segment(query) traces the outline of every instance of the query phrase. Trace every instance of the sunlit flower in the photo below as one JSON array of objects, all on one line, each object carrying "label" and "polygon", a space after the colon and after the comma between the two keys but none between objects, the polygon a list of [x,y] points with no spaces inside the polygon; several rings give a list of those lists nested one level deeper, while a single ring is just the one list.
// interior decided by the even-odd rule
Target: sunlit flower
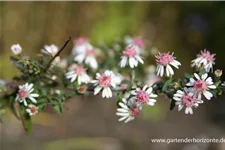
[{"label": "sunlit flower", "polygon": [[195,107],[195,108],[198,107],[199,103],[200,104],[204,102],[200,99],[198,99],[196,95],[192,92],[185,89],[184,91],[179,90],[174,94],[173,98],[176,102],[175,101],[175,105],[178,105],[178,111],[181,111],[183,107],[187,107],[185,109],[185,114],[193,114],[193,112],[192,108]]},{"label": "sunlit flower", "polygon": [[166,76],[170,77],[168,76],[174,75],[174,72],[171,66],[172,66],[178,69],[181,64],[181,63],[174,59],[176,58],[172,55],[174,54],[164,53],[160,54],[159,52],[159,55],[156,56],[157,67],[156,70],[158,76],[163,76],[165,72]]},{"label": "sunlit flower", "polygon": [[142,38],[138,37],[130,38],[132,37],[129,37],[125,38],[125,41],[127,45],[131,45],[131,44],[135,45],[139,47],[139,49],[143,49],[144,47],[144,40]]},{"label": "sunlit flower", "polygon": [[68,61],[66,59],[62,59],[61,61],[60,59],[58,63],[57,61],[57,66],[63,69],[67,68],[68,64]]},{"label": "sunlit flower", "polygon": [[61,94],[61,90],[57,89],[55,90],[55,94],[60,95]]},{"label": "sunlit flower", "polygon": [[34,98],[39,97],[39,94],[31,93],[34,91],[33,84],[25,83],[27,84],[21,85],[20,84],[19,88],[16,99],[15,100],[20,102],[21,103],[23,102],[25,106],[27,106],[27,102],[26,100],[28,99],[32,101],[33,103],[37,103],[36,99]]},{"label": "sunlit flower", "polygon": [[58,50],[59,50],[57,46],[53,44],[49,45],[45,45],[44,48],[44,49],[41,50],[41,52],[49,55],[49,54],[53,57],[57,54]]},{"label": "sunlit flower", "polygon": [[90,79],[91,78],[87,75],[86,70],[86,69],[81,66],[77,65],[79,66],[74,66],[74,68],[70,69],[72,70],[67,73],[66,72],[66,77],[68,80],[69,78],[71,82],[73,82],[77,79],[79,86],[81,83],[85,83],[85,84],[89,83]]},{"label": "sunlit flower", "polygon": [[75,57],[74,60],[78,62],[78,63],[82,63],[84,60],[84,63],[90,66],[91,68],[96,69],[98,68],[98,64],[96,59],[95,57],[95,53],[94,49],[88,49],[82,53],[78,53]]},{"label": "sunlit flower", "polygon": [[26,109],[26,112],[29,113],[30,116],[32,116],[38,113],[38,107],[34,106],[36,105],[30,104],[28,105],[28,109]]},{"label": "sunlit flower", "polygon": [[94,90],[94,95],[98,94],[102,89],[102,97],[105,98],[105,97],[108,98],[112,97],[112,93],[111,88],[116,88],[117,85],[120,84],[120,79],[114,75],[115,74],[111,71],[107,70],[102,74],[98,73],[96,75],[96,80],[91,81],[91,83],[92,83],[96,86]]},{"label": "sunlit flower", "polygon": [[74,40],[74,46],[72,50],[72,55],[74,55],[82,53],[86,53],[87,50],[92,50],[93,48],[93,47],[85,38],[81,37],[79,38]]},{"label": "sunlit flower", "polygon": [[125,67],[128,63],[130,67],[133,68],[138,66],[138,62],[141,62],[139,63],[144,64],[144,62],[138,53],[139,49],[137,46],[133,45],[128,45],[130,46],[127,46],[123,52],[123,57],[122,55],[120,64],[121,68]]},{"label": "sunlit flower", "polygon": [[147,70],[147,77],[146,84],[149,86],[151,86],[156,82],[160,80],[160,76],[159,78],[156,74],[156,70],[154,65],[150,65],[146,70]]},{"label": "sunlit flower", "polygon": [[11,51],[12,49],[13,54],[17,55],[21,54],[22,50],[22,48],[19,44],[15,44],[11,46]]},{"label": "sunlit flower", "polygon": [[141,107],[138,107],[134,101],[129,101],[128,103],[127,99],[123,98],[121,102],[119,102],[119,104],[120,108],[117,108],[117,112],[116,115],[121,117],[120,118],[118,121],[124,121],[126,123],[135,119],[135,117],[137,117],[138,116],[140,111],[141,111]]},{"label": "sunlit flower", "polygon": [[135,97],[131,97],[131,99],[133,99],[139,104],[144,105],[142,104],[147,104],[151,106],[155,106],[154,105],[156,101],[157,100],[153,99],[157,97],[157,95],[152,93],[153,90],[152,87],[148,87],[146,84],[141,90],[141,88],[137,88],[129,93]]},{"label": "sunlit flower", "polygon": [[211,77],[210,76],[209,78],[207,73],[202,75],[201,76],[201,77],[197,74],[196,73],[194,74],[195,78],[190,78],[190,79],[189,83],[185,84],[188,86],[191,86],[192,91],[196,93],[197,94],[199,99],[201,99],[201,95],[203,94],[206,98],[206,99],[210,100],[213,96],[213,94],[209,91],[212,89],[216,89],[216,87],[213,82]]},{"label": "sunlit flower", "polygon": [[[45,45],[44,47],[45,48],[40,51],[45,54],[50,55],[53,57],[57,54],[59,50],[57,46],[53,44],[49,45]],[[52,63],[52,65],[57,66],[61,67],[60,66],[61,64],[62,66],[60,56],[57,56]]]},{"label": "sunlit flower", "polygon": [[197,68],[201,67],[201,64],[207,73],[208,71],[209,73],[210,69],[213,69],[213,65],[215,64],[214,60],[215,62],[215,54],[211,54],[210,52],[205,49],[203,50],[205,51],[201,51],[200,54],[197,55],[197,58],[192,61],[192,67],[199,67]]}]

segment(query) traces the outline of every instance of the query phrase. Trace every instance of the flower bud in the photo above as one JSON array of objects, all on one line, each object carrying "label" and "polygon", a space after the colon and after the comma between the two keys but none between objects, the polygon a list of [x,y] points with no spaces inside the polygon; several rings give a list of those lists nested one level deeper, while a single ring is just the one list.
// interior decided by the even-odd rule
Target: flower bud
[{"label": "flower bud", "polygon": [[124,83],[120,85],[123,90],[127,89],[128,86],[129,85]]},{"label": "flower bud", "polygon": [[179,84],[176,82],[174,82],[172,86],[173,86],[174,89],[178,89],[179,88]]},{"label": "flower bud", "polygon": [[54,74],[51,78],[52,80],[56,80],[57,78],[56,74],[55,76]]},{"label": "flower bud", "polygon": [[222,70],[218,69],[214,72],[214,73],[217,78],[220,78],[222,75]]},{"label": "flower bud", "polygon": [[80,87],[77,89],[78,93],[82,94],[86,93],[87,88],[85,86],[81,86],[83,87]]},{"label": "flower bud", "polygon": [[11,46],[11,50],[13,53],[13,54],[17,55],[21,54],[22,50],[22,48],[19,44],[15,44]]}]

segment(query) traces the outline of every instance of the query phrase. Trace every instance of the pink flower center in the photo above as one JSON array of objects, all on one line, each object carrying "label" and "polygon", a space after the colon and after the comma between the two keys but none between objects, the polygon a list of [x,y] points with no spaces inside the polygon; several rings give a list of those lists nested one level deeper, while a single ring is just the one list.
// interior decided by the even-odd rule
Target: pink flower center
[{"label": "pink flower center", "polygon": [[85,73],[86,69],[80,66],[77,66],[75,69],[76,74],[81,75]]},{"label": "pink flower center", "polygon": [[137,101],[138,102],[139,102],[143,104],[147,103],[149,100],[149,94],[148,94],[144,91],[139,91],[136,97]]},{"label": "pink flower center", "polygon": [[156,59],[157,63],[158,63],[165,66],[169,64],[174,60],[173,56],[168,53],[163,53],[159,56],[157,56],[157,61]]},{"label": "pink flower center", "polygon": [[77,39],[74,41],[75,46],[76,45],[82,45],[86,43],[87,41],[85,38],[81,37]]},{"label": "pink flower center", "polygon": [[144,43],[142,39],[140,38],[134,38],[133,41],[133,43],[139,47],[139,48],[143,48],[144,47]]},{"label": "pink flower center", "polygon": [[21,88],[18,92],[20,98],[24,99],[28,97],[28,93],[26,89],[24,87],[22,90]]},{"label": "pink flower center", "polygon": [[95,54],[94,50],[87,50],[86,53],[87,56],[94,56]]},{"label": "pink flower center", "polygon": [[31,114],[32,113],[36,113],[37,112],[37,108],[34,106],[30,107]]},{"label": "pink flower center", "polygon": [[99,83],[101,87],[110,87],[111,85],[111,77],[110,76],[102,75],[100,79],[99,78]]},{"label": "pink flower center", "polygon": [[213,62],[215,60],[214,56],[216,55],[214,54],[210,54],[210,52],[205,50],[203,51],[201,51],[200,55],[204,58],[208,60],[206,61]]},{"label": "pink flower center", "polygon": [[185,105],[186,107],[190,107],[193,106],[196,101],[194,97],[192,96],[187,95],[189,94],[185,94],[182,98],[181,100],[184,106]]},{"label": "pink flower center", "polygon": [[133,46],[130,46],[126,47],[127,48],[123,51],[123,55],[127,56],[128,57],[134,57],[136,54],[137,53],[135,47]]},{"label": "pink flower center", "polygon": [[131,115],[135,117],[139,115],[139,109],[135,107],[131,109]]},{"label": "pink flower center", "polygon": [[207,82],[204,80],[198,80],[194,82],[194,88],[197,92],[201,92],[207,90],[208,88]]}]

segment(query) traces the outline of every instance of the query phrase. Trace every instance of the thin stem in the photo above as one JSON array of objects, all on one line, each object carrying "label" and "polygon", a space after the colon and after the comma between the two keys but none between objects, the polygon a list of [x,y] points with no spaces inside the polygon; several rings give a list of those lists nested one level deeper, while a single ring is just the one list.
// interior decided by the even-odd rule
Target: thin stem
[{"label": "thin stem", "polygon": [[51,65],[52,63],[56,58],[56,57],[60,56],[61,53],[67,45],[71,40],[71,37],[69,37],[69,38],[65,43],[60,49],[55,56],[51,59],[47,65],[43,70],[43,73],[47,72],[47,71]]}]

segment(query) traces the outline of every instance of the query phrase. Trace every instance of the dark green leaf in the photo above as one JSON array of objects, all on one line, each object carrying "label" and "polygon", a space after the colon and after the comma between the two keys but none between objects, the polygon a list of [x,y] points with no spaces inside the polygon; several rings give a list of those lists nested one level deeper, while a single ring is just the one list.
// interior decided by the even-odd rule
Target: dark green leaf
[{"label": "dark green leaf", "polygon": [[170,110],[173,110],[175,106],[175,100],[172,99],[171,102],[170,106]]},{"label": "dark green leaf", "polygon": [[23,123],[24,128],[27,134],[29,134],[31,132],[32,128],[32,123],[30,115],[26,112],[26,107],[22,105],[20,105],[21,107],[20,106],[21,110],[21,115]]},{"label": "dark green leaf", "polygon": [[61,105],[54,105],[53,108],[60,116],[62,113],[62,109]]},{"label": "dark green leaf", "polygon": [[184,74],[185,78],[189,79],[193,77],[191,74],[187,73]]},{"label": "dark green leaf", "polygon": [[9,102],[9,108],[13,115],[18,119],[20,119],[20,117],[19,117],[16,109],[18,109],[14,106],[16,106],[15,101],[13,97],[10,97]]},{"label": "dark green leaf", "polygon": [[170,79],[166,81],[163,86],[162,90],[163,92],[167,91],[168,86],[171,84],[172,80],[173,79]]}]

